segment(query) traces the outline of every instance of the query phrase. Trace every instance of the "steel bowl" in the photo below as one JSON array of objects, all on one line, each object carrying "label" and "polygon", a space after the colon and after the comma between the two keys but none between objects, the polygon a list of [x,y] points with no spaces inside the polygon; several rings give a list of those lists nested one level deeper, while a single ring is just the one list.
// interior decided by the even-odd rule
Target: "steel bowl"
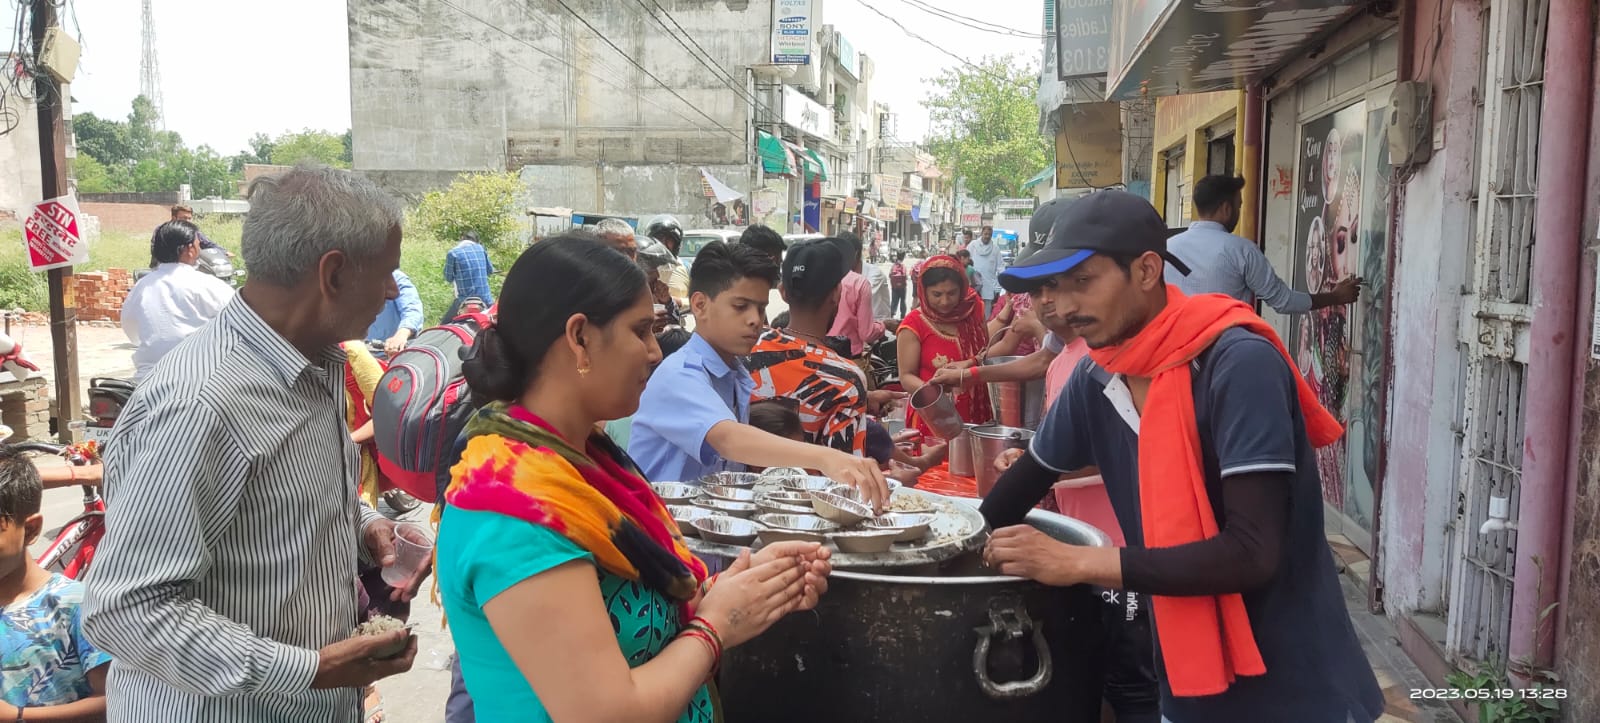
[{"label": "steel bowl", "polygon": [[708,475],[699,481],[704,485],[710,486],[715,485],[731,487],[749,488],[755,486],[761,479],[761,475],[754,473],[730,472],[719,472]]},{"label": "steel bowl", "polygon": [[764,514],[756,517],[755,521],[769,528],[796,531],[804,531],[822,533],[840,529],[838,525],[820,517],[809,514]]},{"label": "steel bowl", "polygon": [[885,553],[891,550],[899,533],[899,530],[875,531],[845,531],[829,533],[828,537],[838,548],[841,552],[853,554],[870,554]]},{"label": "steel bowl", "polygon": [[769,500],[758,500],[756,504],[761,513],[795,515],[815,515],[815,511],[809,500],[803,505],[788,504]]},{"label": "steel bowl", "polygon": [[781,478],[798,477],[804,477],[808,474],[804,469],[796,467],[775,467],[766,469],[759,475],[763,481],[775,481]]},{"label": "steel bowl", "polygon": [[894,542],[915,542],[927,536],[932,525],[936,518],[934,514],[902,513],[889,513],[864,522],[861,527],[866,530],[883,531],[895,530],[899,532]]},{"label": "steel bowl", "polygon": [[816,514],[834,523],[847,527],[874,516],[872,510],[863,504],[841,496],[827,492],[812,492],[812,504]]},{"label": "steel bowl", "polygon": [[807,506],[811,503],[809,493],[801,491],[784,489],[773,489],[762,494],[762,498],[768,501],[796,505]]},{"label": "steel bowl", "polygon": [[667,509],[677,523],[680,530],[685,536],[695,536],[699,533],[692,525],[693,521],[712,516],[716,513],[709,509],[690,505],[668,505]]},{"label": "steel bowl", "polygon": [[700,488],[704,494],[716,499],[737,502],[755,502],[757,495],[754,490],[745,488],[720,485],[710,485]]},{"label": "steel bowl", "polygon": [[699,488],[692,485],[672,482],[664,482],[660,483],[654,483],[650,486],[666,504],[680,504],[689,502],[699,495]]},{"label": "steel bowl", "polygon": [[747,546],[754,542],[763,526],[750,520],[719,515],[712,516],[696,520],[692,523],[702,538],[708,541],[728,545]]},{"label": "steel bowl", "polygon": [[707,497],[700,497],[693,500],[694,505],[712,510],[721,515],[743,518],[750,518],[757,512],[757,506],[751,503],[723,500]]},{"label": "steel bowl", "polygon": [[826,491],[838,484],[827,477],[815,476],[784,478],[780,483],[786,489],[808,492],[819,491]]}]

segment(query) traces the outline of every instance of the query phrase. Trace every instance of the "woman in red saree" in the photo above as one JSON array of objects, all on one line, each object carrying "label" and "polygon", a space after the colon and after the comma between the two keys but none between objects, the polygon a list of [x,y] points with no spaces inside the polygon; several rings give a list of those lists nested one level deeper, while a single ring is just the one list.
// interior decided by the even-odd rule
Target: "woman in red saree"
[{"label": "woman in red saree", "polygon": [[[924,262],[918,273],[916,292],[919,303],[902,321],[897,333],[900,381],[906,393],[915,393],[941,368],[953,364],[970,366],[985,347],[989,337],[982,301],[971,287],[962,264],[951,256],[937,256]],[[959,415],[968,423],[981,424],[993,421],[993,413],[986,385],[977,385],[966,391],[947,389],[945,393],[953,393]],[[936,438],[932,429],[907,405],[907,424],[919,430],[930,440]]]}]

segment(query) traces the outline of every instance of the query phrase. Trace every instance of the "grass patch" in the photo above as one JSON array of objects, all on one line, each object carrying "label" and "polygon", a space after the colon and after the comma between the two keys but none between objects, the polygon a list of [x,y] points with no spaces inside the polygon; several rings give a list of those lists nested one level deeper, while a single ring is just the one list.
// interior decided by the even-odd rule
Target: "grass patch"
[{"label": "grass patch", "polygon": [[[454,288],[443,280],[444,258],[455,241],[439,241],[428,236],[407,216],[401,268],[417,287],[423,302],[425,325],[435,324],[454,299]],[[48,289],[44,273],[29,272],[25,254],[0,254],[0,308],[43,312],[48,310]],[[147,267],[149,260],[149,233],[103,231],[99,240],[90,247],[89,262],[76,268],[80,271],[97,271],[115,268],[136,269]],[[208,238],[238,255],[241,247],[242,222],[239,217],[212,215],[198,219],[198,224]],[[497,270],[508,270],[523,248],[520,243],[504,246],[491,246],[488,250]],[[7,224],[0,227],[0,248],[23,249],[21,225]],[[492,287],[497,295],[504,276],[491,278]]]}]

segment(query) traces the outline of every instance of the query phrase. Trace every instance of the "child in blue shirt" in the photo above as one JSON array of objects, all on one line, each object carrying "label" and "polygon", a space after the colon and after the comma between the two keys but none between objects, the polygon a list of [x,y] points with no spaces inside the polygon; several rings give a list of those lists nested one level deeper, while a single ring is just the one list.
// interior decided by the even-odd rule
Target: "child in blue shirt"
[{"label": "child in blue shirt", "polygon": [[747,245],[712,242],[697,254],[690,278],[690,306],[696,321],[696,332],[682,349],[664,359],[652,374],[633,420],[628,452],[649,480],[693,482],[709,474],[749,465],[768,467],[798,467],[818,470],[830,478],[860,490],[865,498],[880,508],[888,499],[888,487],[876,462],[825,447],[798,442],[769,434],[749,425],[749,407],[755,380],[739,359],[752,351],[767,323],[765,312],[772,289],[778,284],[779,269],[770,256]]},{"label": "child in blue shirt", "polygon": [[52,720],[105,721],[105,683],[110,656],[96,649],[83,635],[81,627],[81,607],[84,589],[80,583],[42,569],[29,555],[26,548],[41,535],[42,482],[33,464],[11,447],[0,445],[0,721],[48,719]]}]

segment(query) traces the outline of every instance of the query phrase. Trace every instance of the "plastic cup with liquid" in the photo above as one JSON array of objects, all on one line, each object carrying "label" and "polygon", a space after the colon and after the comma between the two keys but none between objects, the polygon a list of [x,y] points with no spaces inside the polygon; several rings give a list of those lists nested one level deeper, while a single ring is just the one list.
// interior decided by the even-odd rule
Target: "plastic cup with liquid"
[{"label": "plastic cup with liquid", "polygon": [[429,529],[420,523],[412,522],[401,522],[394,527],[396,556],[394,564],[384,568],[381,576],[384,582],[396,588],[406,586],[422,568],[431,564],[435,543]]}]

